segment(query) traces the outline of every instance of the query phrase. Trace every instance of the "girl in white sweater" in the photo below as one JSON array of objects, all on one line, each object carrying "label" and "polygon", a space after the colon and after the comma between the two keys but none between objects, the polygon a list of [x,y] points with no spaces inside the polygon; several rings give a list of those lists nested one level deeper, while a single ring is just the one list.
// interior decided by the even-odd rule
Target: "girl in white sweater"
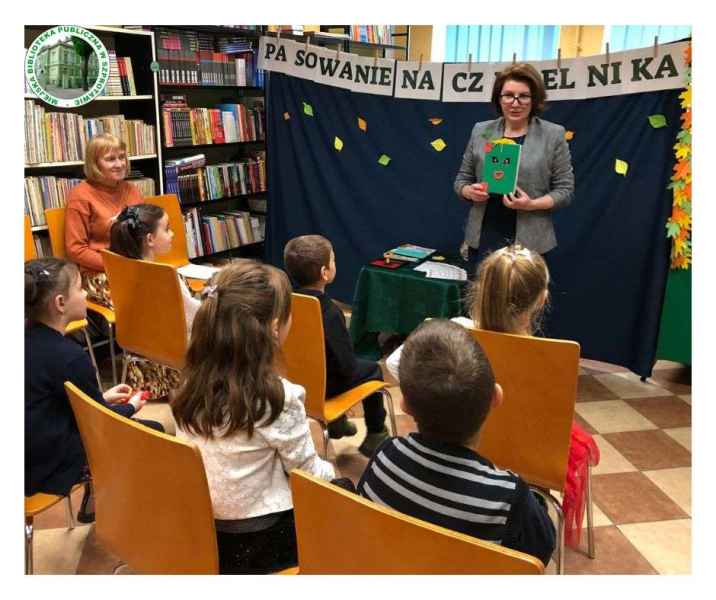
[{"label": "girl in white sweater", "polygon": [[180,389],[172,404],[178,436],[197,444],[204,462],[215,516],[221,573],[267,573],[295,565],[297,561],[293,511],[288,475],[293,468],[300,468],[328,481],[335,477],[333,466],[316,455],[304,408],[305,389],[280,377],[276,368],[276,358],[291,326],[291,288],[286,274],[274,267],[249,260],[237,260],[225,267],[212,278],[204,300],[196,315]]}]

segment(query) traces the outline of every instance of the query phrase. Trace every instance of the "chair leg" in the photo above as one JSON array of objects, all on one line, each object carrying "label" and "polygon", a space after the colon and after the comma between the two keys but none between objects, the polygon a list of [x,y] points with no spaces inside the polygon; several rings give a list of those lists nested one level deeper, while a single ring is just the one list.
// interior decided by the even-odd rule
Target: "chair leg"
[{"label": "chair leg", "polygon": [[121,383],[125,383],[126,379],[129,362],[131,361],[131,356],[127,352],[123,352],[123,356],[122,360],[123,360],[122,368]]},{"label": "chair leg", "polygon": [[328,460],[328,455],[329,433],[328,428],[326,423],[319,421],[321,427],[323,438],[323,456],[324,460]]},{"label": "chair leg", "polygon": [[388,404],[388,409],[391,423],[392,433],[397,438],[398,434],[396,422],[395,411],[392,396],[386,388],[381,391],[384,399],[384,403]]},{"label": "chair leg", "polygon": [[25,526],[25,574],[29,575],[33,574],[33,521],[31,517],[26,519]]},{"label": "chair leg", "polygon": [[68,526],[68,530],[74,529],[76,525],[73,510],[71,498],[71,492],[65,497],[66,501],[66,514]]},{"label": "chair leg", "polygon": [[549,493],[549,491],[534,486],[532,489],[538,493],[548,502],[554,507],[557,517],[557,551],[558,553],[556,562],[557,568],[557,574],[562,575],[564,574],[564,562],[565,540],[565,523],[564,514],[562,510],[560,502]]},{"label": "chair leg", "polygon": [[100,391],[104,391],[102,383],[98,366],[94,352],[93,346],[87,328],[84,328],[83,331],[88,350],[91,360],[93,367],[94,367]]},{"label": "chair leg", "polygon": [[114,344],[114,334],[113,325],[109,322],[107,322],[108,327],[110,352],[111,361],[112,365],[113,385],[115,386],[118,384],[117,377],[116,356]]},{"label": "chair leg", "polygon": [[591,559],[595,559],[595,546],[593,520],[593,505],[591,479],[591,464],[588,464],[587,469],[587,492],[586,496],[587,512],[587,531],[588,551],[588,555]]}]

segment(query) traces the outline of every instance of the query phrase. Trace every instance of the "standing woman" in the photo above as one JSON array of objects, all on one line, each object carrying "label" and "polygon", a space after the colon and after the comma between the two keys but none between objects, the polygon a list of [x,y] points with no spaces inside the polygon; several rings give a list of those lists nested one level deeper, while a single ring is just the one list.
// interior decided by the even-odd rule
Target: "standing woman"
[{"label": "standing woman", "polygon": [[100,250],[108,248],[110,241],[110,228],[116,217],[126,206],[143,203],[142,195],[138,188],[125,180],[128,170],[128,162],[125,142],[111,134],[103,133],[92,138],[87,145],[84,169],[86,180],[72,189],[68,198],[65,223],[65,244],[68,259],[80,265],[83,287],[88,293],[88,300],[113,308]]},{"label": "standing woman", "polygon": [[[470,272],[489,252],[516,242],[542,255],[557,245],[551,212],[570,204],[574,191],[574,178],[570,153],[565,137],[565,127],[539,118],[545,106],[546,93],[543,81],[536,69],[528,64],[516,64],[497,74],[493,88],[491,101],[501,116],[497,119],[475,123],[454,183],[454,189],[458,196],[471,204],[463,244],[463,255],[470,263]],[[502,137],[522,145],[516,193],[504,196],[491,194],[481,182],[485,152],[485,145]]]}]

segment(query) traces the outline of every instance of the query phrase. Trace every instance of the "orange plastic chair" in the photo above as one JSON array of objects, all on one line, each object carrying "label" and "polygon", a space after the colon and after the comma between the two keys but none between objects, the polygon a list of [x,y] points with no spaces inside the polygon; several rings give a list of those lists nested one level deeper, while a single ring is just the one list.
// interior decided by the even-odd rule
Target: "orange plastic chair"
[{"label": "orange plastic chair", "polygon": [[187,344],[187,329],[182,296],[178,277],[175,268],[169,265],[127,258],[107,250],[101,251],[111,289],[115,309],[117,341],[124,351],[124,357],[121,381],[124,382],[129,363],[143,357],[179,370],[184,366]]},{"label": "orange plastic chair", "polygon": [[80,432],[93,479],[96,518],[94,530],[99,544],[117,556],[133,570],[143,574],[217,574],[219,561],[211,498],[200,452],[194,445],[125,418],[98,404],[71,383],[66,382],[65,386]]},{"label": "orange plastic chair", "polygon": [[[87,321],[83,319],[81,320],[73,321],[68,324],[66,328],[66,333],[71,334],[81,330],[83,332],[88,351],[95,371],[100,391],[103,387],[92,343],[87,330]],[[25,215],[24,220],[25,261],[36,259],[37,255],[33,239],[30,220],[28,215]]]},{"label": "orange plastic chair", "polygon": [[[45,213],[53,256],[60,258],[66,258],[65,237],[65,208],[55,208],[51,209],[45,209]],[[100,304],[91,301],[87,301],[87,309],[101,316],[107,324],[113,377],[113,385],[117,385],[116,359],[114,345],[114,332],[115,316],[114,311]]]},{"label": "orange plastic chair", "polygon": [[[177,196],[174,194],[164,194],[166,195],[148,196],[144,197],[144,202],[159,206],[164,209],[168,216],[170,227],[174,234],[171,251],[165,255],[157,257],[156,261],[162,263],[169,264],[177,268],[189,264],[186,235],[183,216]],[[187,282],[192,290],[197,292],[203,289],[205,282],[201,280],[191,279],[187,278]]]},{"label": "orange plastic chair", "polygon": [[540,560],[532,556],[438,526],[395,511],[321,480],[300,470],[293,470],[290,476],[295,517],[299,564],[299,574],[533,574],[544,574],[544,567]]},{"label": "orange plastic chair", "polygon": [[[496,380],[503,387],[504,399],[503,404],[491,411],[480,432],[478,451],[500,467],[509,469],[517,473],[548,501],[553,505],[558,517],[558,547],[557,572],[563,575],[564,563],[564,518],[559,501],[551,495],[550,489],[563,493],[567,470],[569,446],[577,392],[580,351],[580,345],[573,341],[529,337],[482,330],[470,330],[490,361]],[[594,558],[593,519],[591,489],[591,469],[589,467],[587,485],[587,513],[588,555]]]},{"label": "orange plastic chair", "polygon": [[50,508],[62,500],[66,500],[66,513],[68,526],[68,530],[74,529],[75,523],[71,499],[71,494],[83,484],[76,484],[66,496],[55,495],[42,493],[37,493],[31,496],[25,496],[25,574],[33,574],[33,533],[34,517],[39,514]]},{"label": "orange plastic chair", "polygon": [[289,380],[304,387],[306,391],[306,414],[321,425],[324,442],[324,458],[327,457],[329,439],[327,425],[342,416],[354,405],[376,392],[380,392],[387,401],[393,435],[397,435],[393,402],[386,383],[381,381],[370,381],[332,398],[326,398],[326,365],[324,333],[320,304],[317,298],[301,294],[292,293],[292,326],[282,349],[287,370],[286,375]]}]

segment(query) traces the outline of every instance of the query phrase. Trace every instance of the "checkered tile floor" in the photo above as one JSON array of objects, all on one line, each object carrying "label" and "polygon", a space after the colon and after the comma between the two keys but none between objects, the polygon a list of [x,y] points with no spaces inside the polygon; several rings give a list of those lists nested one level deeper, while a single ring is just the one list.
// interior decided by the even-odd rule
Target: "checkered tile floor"
[{"label": "checkered tile floor", "polygon": [[[690,370],[674,363],[658,362],[651,378],[645,384],[635,375],[620,367],[582,360],[576,411],[579,423],[594,435],[601,452],[601,462],[593,471],[596,559],[567,548],[564,571],[568,574],[672,574],[689,573],[691,569],[691,397]],[[65,529],[64,506],[60,504],[35,519],[35,571],[41,573],[112,573],[119,560],[106,554],[95,542],[92,526],[81,526],[70,532]],[[357,450],[365,432],[360,404],[349,415],[360,431],[356,436],[331,442],[329,457],[342,473],[357,482],[368,461]],[[173,425],[168,405],[148,404],[141,416],[162,421],[171,433]],[[399,411],[400,389],[393,387],[391,392],[395,400],[399,433],[403,435],[416,429],[413,420]],[[312,427],[316,448],[322,448],[318,426]],[[79,506],[80,493],[74,496],[75,511]],[[549,564],[546,572],[554,573],[554,563]]]}]

